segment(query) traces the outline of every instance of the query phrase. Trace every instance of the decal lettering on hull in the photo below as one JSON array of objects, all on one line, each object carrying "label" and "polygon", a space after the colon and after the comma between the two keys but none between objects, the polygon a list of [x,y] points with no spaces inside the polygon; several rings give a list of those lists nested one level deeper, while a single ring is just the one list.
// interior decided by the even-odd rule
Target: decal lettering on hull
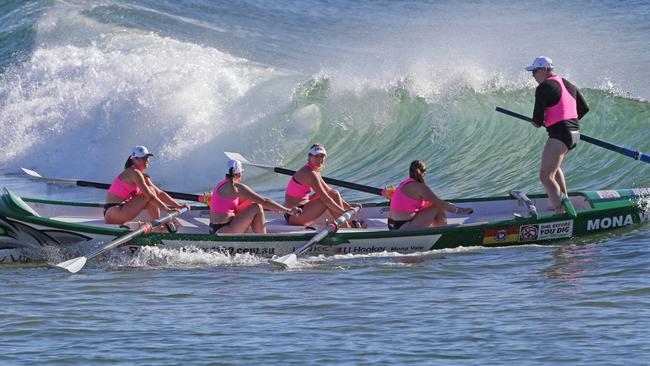
[{"label": "decal lettering on hull", "polygon": [[600,191],[596,191],[597,195],[602,199],[619,198],[620,198],[620,194],[615,190],[604,190]]},{"label": "decal lettering on hull", "polygon": [[541,224],[525,225],[521,226],[519,232],[519,241],[524,242],[537,241],[553,239],[569,238],[573,236],[573,220],[566,220],[564,221],[550,222]]},{"label": "decal lettering on hull", "polygon": [[607,229],[625,226],[633,224],[633,218],[631,213],[626,215],[621,215],[613,217],[608,217],[592,219],[588,220],[587,225],[587,231],[591,231],[598,230]]},{"label": "decal lettering on hull", "polygon": [[641,188],[637,189],[632,189],[633,194],[637,196],[650,196],[650,188]]}]

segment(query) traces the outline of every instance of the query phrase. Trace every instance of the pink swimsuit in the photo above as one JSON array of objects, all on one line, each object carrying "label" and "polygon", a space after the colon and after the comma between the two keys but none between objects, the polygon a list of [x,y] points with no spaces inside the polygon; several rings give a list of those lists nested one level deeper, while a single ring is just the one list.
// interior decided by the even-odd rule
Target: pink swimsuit
[{"label": "pink swimsuit", "polygon": [[391,210],[409,213],[416,213],[422,209],[425,205],[426,200],[420,200],[414,199],[408,196],[402,192],[403,186],[407,184],[412,182],[416,182],[416,180],[412,178],[408,178],[400,184],[393,194],[390,203],[390,210]]},{"label": "pink swimsuit", "polygon": [[[310,187],[302,184],[296,181],[294,177],[292,176],[288,183],[286,190],[286,195],[304,200],[309,199],[309,194],[314,190]],[[313,170],[316,169],[308,163],[303,166],[306,166]]]},{"label": "pink swimsuit", "polygon": [[137,184],[128,184],[121,180],[119,176],[117,176],[109,188],[108,192],[113,194],[125,200],[129,200],[134,197],[143,193]]},{"label": "pink swimsuit", "polygon": [[218,183],[212,194],[210,208],[210,213],[218,213],[233,214],[235,213],[235,209],[239,204],[239,197],[231,198],[227,198],[223,197],[218,194],[218,190],[226,183],[230,183],[230,179],[224,179]]},{"label": "pink swimsuit", "polygon": [[560,121],[572,119],[577,119],[578,115],[577,110],[577,104],[575,99],[568,91],[565,86],[561,77],[559,76],[552,76],[547,78],[548,79],[558,82],[561,88],[561,97],[557,104],[551,107],[545,109],[544,116],[544,124],[546,128]]}]

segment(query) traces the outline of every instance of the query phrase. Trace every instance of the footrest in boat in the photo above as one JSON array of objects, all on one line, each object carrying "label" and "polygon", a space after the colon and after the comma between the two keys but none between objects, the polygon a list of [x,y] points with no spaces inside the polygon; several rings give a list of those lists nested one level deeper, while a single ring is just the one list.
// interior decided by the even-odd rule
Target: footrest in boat
[{"label": "footrest in boat", "polygon": [[[515,190],[511,190],[509,193],[511,197],[512,197],[518,200],[520,206],[525,206],[528,211],[528,217],[535,219],[539,218],[538,217],[538,213],[536,208],[532,201],[527,196],[523,191]],[[522,215],[514,213],[515,218],[525,218]]]}]

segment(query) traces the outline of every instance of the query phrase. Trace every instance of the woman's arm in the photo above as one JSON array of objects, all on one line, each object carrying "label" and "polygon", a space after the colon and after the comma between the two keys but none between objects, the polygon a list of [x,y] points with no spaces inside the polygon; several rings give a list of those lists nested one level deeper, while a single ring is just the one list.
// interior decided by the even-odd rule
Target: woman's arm
[{"label": "woman's arm", "polygon": [[307,180],[308,185],[311,186],[322,201],[329,210],[336,212],[336,217],[343,215],[347,209],[344,207],[342,207],[337,204],[328,193],[329,191],[328,187],[319,175],[312,171],[308,171],[304,176]]},{"label": "woman's arm", "polygon": [[425,183],[421,183],[419,189],[420,189],[420,193],[426,201],[431,202],[431,204],[440,207],[446,211],[451,213],[458,214],[469,214],[473,213],[473,209],[469,208],[462,208],[455,205],[449,202],[439,199]]},{"label": "woman's arm", "polygon": [[140,170],[132,169],[127,172],[135,183],[145,195],[147,195],[151,203],[152,202],[161,209],[167,211],[171,211],[163,201],[158,197],[156,189],[158,189],[153,184],[150,186],[145,179],[149,179],[149,183],[151,181],[150,178],[145,178],[144,174]]},{"label": "woman's arm", "polygon": [[143,174],[146,182],[155,192],[157,197],[164,203],[169,206],[179,209],[186,207],[190,211],[190,204],[180,204],[176,201],[164,191],[155,185],[148,174]]},{"label": "woman's arm", "polygon": [[242,183],[236,183],[235,185],[239,192],[239,195],[245,198],[261,205],[265,209],[272,211],[285,212],[285,213],[294,214],[302,212],[301,208],[295,207],[290,209],[278,203],[272,199],[267,197],[262,196],[254,191],[249,187]]}]

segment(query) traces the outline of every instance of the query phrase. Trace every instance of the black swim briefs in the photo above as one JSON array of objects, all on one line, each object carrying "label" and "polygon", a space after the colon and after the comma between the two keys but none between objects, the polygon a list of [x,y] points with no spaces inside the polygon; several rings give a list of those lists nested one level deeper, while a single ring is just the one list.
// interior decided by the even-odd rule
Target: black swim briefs
[{"label": "black swim briefs", "polygon": [[560,121],[548,127],[547,128],[549,138],[553,138],[561,141],[567,146],[568,150],[572,150],[577,144],[580,139],[580,133],[579,129],[575,128],[564,121]]}]

